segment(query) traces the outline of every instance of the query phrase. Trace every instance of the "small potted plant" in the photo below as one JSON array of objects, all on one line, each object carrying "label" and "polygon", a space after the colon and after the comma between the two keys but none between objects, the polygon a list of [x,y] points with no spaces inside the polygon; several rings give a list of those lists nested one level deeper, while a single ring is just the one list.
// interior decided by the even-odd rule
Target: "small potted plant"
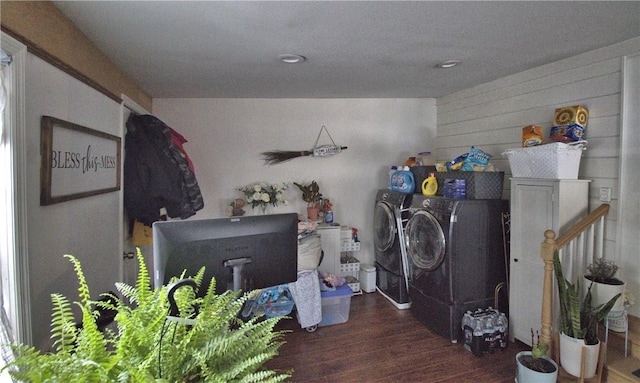
[{"label": "small potted plant", "polygon": [[318,219],[318,215],[320,204],[322,200],[322,195],[319,191],[319,186],[314,179],[310,184],[305,185],[294,182],[294,185],[298,187],[302,193],[302,198],[307,204],[307,211],[308,217],[310,221],[315,221]]},{"label": "small potted plant", "polygon": [[620,298],[621,294],[616,295],[603,305],[592,306],[591,284],[582,300],[581,297],[579,280],[574,284],[564,278],[558,252],[554,253],[554,269],[558,286],[560,318],[560,363],[567,373],[577,377],[581,377],[582,361],[582,348],[586,347],[586,354],[584,372],[584,378],[588,379],[595,375],[597,367],[600,343],[598,337],[597,324],[606,318],[616,301]]},{"label": "small potted plant", "polygon": [[556,383],[558,372],[557,364],[548,356],[549,345],[544,343],[539,343],[539,333],[537,332],[534,340],[534,332],[531,328],[532,351],[521,351],[516,355],[517,369],[517,383]]},{"label": "small potted plant", "polygon": [[[623,295],[625,290],[625,282],[615,277],[618,267],[614,262],[603,258],[599,258],[587,267],[588,273],[584,276],[585,280],[585,286],[592,283],[591,291],[592,297],[592,306],[596,307],[609,301],[614,296],[618,294]],[[616,312],[624,310],[624,300],[619,298],[610,310]]]}]

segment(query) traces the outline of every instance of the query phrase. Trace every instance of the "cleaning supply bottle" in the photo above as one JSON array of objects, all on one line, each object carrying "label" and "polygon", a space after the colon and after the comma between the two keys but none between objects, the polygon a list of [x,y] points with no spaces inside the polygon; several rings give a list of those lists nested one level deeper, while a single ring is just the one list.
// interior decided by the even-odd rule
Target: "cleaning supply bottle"
[{"label": "cleaning supply bottle", "polygon": [[434,173],[429,173],[429,175],[422,183],[422,194],[426,196],[435,196],[438,188],[438,185],[437,180]]},{"label": "cleaning supply bottle", "polygon": [[413,193],[415,189],[415,180],[413,174],[410,170],[409,166],[400,166],[397,171],[392,174],[391,190],[409,194]]},{"label": "cleaning supply bottle", "polygon": [[333,211],[332,208],[332,203],[329,201],[327,201],[325,205],[326,210],[325,213],[325,223],[329,224],[333,223],[334,217]]},{"label": "cleaning supply bottle", "polygon": [[394,165],[390,167],[389,174],[389,179],[388,188],[391,189],[392,189],[392,185],[393,181],[392,178],[394,174],[397,170],[398,169],[397,166]]}]

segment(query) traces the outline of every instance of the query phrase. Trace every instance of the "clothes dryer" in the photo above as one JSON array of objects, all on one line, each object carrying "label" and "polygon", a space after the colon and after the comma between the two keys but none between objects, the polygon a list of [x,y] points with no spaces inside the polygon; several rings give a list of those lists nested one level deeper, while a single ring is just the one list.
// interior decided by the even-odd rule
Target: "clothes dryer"
[{"label": "clothes dryer", "polygon": [[409,284],[409,295],[412,303],[411,310],[417,318],[435,332],[455,342],[461,339],[461,321],[464,311],[492,307],[498,285],[506,281],[506,269],[504,254],[502,227],[502,213],[508,211],[508,200],[458,200],[440,197],[427,197],[415,194],[410,210],[411,217],[406,225],[405,236],[408,259],[412,266]]},{"label": "clothes dryer", "polygon": [[413,194],[403,193],[386,189],[382,189],[377,192],[374,216],[374,240],[376,271],[376,290],[384,296],[398,309],[409,309],[410,301],[408,293],[408,265],[404,237],[404,227],[409,217],[409,207]]}]

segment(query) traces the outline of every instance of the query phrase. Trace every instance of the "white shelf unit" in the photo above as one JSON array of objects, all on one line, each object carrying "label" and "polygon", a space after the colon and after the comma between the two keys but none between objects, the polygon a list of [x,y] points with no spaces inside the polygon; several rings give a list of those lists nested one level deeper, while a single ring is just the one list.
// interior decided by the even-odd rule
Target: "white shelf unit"
[{"label": "white shelf unit", "polygon": [[362,290],[360,288],[359,274],[360,268],[360,261],[352,253],[360,250],[360,242],[355,242],[352,240],[347,241],[343,240],[341,243],[340,264],[340,269],[339,276],[344,277],[352,290],[355,294],[362,294]]},{"label": "white shelf unit", "polygon": [[[359,260],[352,253],[360,250],[360,242],[354,242],[351,236],[351,228],[343,228],[335,226],[320,224],[317,231],[321,237],[322,249],[324,253],[323,259],[318,268],[321,272],[333,274],[348,279],[348,283],[355,294],[362,294],[358,278],[360,266]],[[350,262],[341,262],[349,258]],[[349,234],[347,237],[347,229]]]}]

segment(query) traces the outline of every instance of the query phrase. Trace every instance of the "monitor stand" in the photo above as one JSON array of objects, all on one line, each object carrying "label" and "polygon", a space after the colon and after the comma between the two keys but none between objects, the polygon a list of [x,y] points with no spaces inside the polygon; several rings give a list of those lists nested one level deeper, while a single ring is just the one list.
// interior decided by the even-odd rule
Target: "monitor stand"
[{"label": "monitor stand", "polygon": [[242,269],[244,265],[252,262],[252,259],[247,257],[243,257],[241,258],[231,259],[224,262],[224,267],[230,267],[234,270],[232,271],[233,279],[233,291],[237,291],[241,290],[242,282]]}]

